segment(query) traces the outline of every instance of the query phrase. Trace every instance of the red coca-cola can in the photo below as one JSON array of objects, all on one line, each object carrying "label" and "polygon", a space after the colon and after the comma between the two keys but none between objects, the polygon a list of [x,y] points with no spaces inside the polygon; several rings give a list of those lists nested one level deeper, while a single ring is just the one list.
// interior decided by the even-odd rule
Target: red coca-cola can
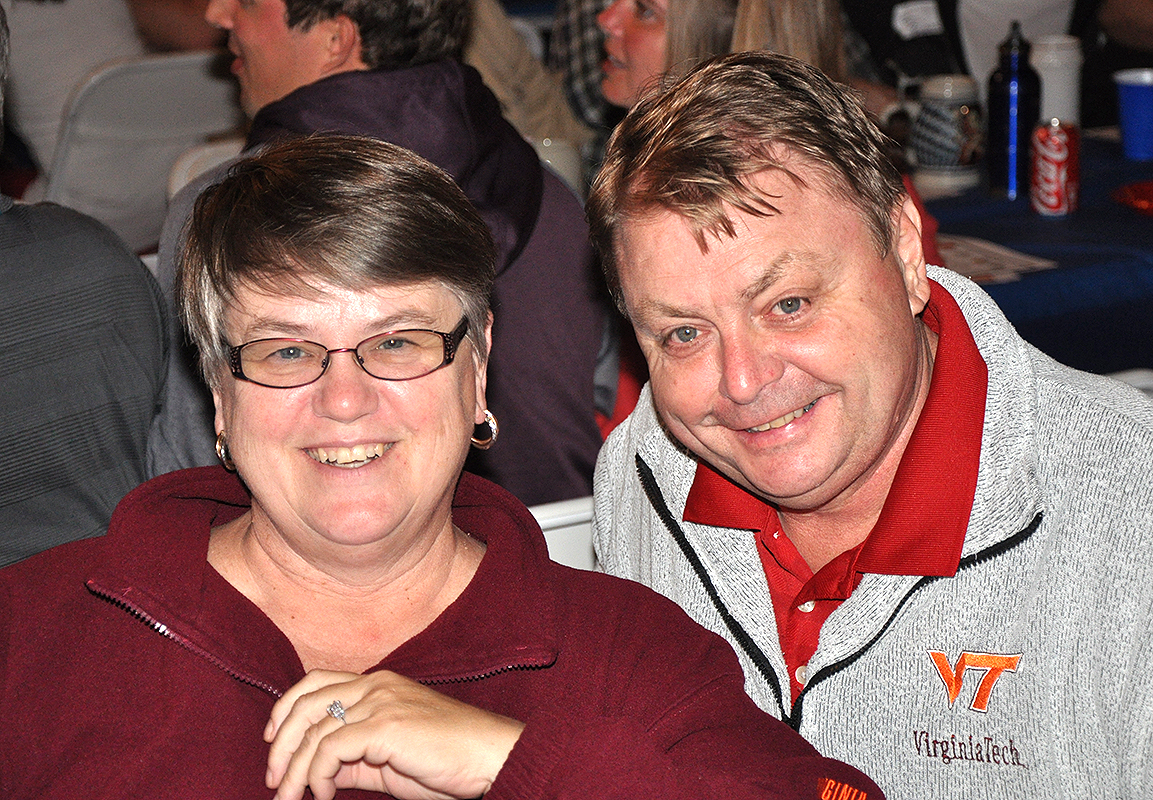
[{"label": "red coca-cola can", "polygon": [[1073,124],[1054,119],[1038,126],[1032,136],[1032,161],[1030,194],[1031,206],[1039,215],[1054,217],[1066,216],[1077,209],[1079,190],[1079,135],[1077,127]]}]

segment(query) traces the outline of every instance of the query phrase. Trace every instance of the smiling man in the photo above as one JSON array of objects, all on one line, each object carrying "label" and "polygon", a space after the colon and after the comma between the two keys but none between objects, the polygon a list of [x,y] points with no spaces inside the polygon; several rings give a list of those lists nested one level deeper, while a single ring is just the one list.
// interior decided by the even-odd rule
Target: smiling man
[{"label": "smiling man", "polygon": [[606,571],[647,583],[680,603],[700,622],[727,637],[741,655],[750,696],[828,753],[869,771],[891,797],[1146,797],[1153,763],[1153,677],[1144,666],[1153,654],[1150,619],[1153,602],[1153,405],[1131,388],[1060,366],[1021,341],[988,296],[962,277],[924,263],[919,216],[885,155],[883,140],[854,97],[796,59],[760,52],[713,61],[639,104],[617,129],[590,199],[589,214],[614,296],[633,324],[652,377],[636,411],[610,438],[600,456],[596,480],[596,549]]}]

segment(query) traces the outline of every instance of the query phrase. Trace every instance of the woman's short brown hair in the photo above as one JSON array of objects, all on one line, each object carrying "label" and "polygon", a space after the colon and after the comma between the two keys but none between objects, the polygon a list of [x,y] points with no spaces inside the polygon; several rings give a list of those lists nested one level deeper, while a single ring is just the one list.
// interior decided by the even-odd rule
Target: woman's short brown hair
[{"label": "woman's short brown hair", "polygon": [[289,140],[234,165],[223,180],[207,188],[198,199],[186,228],[177,281],[182,319],[199,350],[205,379],[214,387],[226,370],[228,346],[223,313],[241,286],[276,295],[314,296],[324,284],[352,290],[440,281],[460,300],[469,323],[469,335],[482,358],[486,356],[485,332],[494,277],[495,249],[487,226],[451,177],[430,162],[399,146],[366,137],[320,135]]}]

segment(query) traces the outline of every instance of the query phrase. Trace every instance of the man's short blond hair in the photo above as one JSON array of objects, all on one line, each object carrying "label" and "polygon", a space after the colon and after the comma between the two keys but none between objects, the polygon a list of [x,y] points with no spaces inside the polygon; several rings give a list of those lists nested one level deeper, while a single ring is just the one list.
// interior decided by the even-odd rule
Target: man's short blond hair
[{"label": "man's short blond hair", "polygon": [[885,153],[886,139],[869,118],[854,91],[834,83],[804,61],[762,51],[739,53],[707,61],[664,88],[643,98],[618,126],[608,144],[605,161],[593,185],[587,208],[591,232],[601,256],[610,292],[624,311],[616,262],[620,225],[629,217],[641,217],[669,210],[687,219],[704,253],[708,236],[735,235],[730,209],[761,216],[776,213],[771,200],[750,185],[750,177],[769,169],[779,169],[799,180],[789,166],[798,159],[824,176],[824,188],[860,210],[880,254],[889,252],[894,234],[894,214],[905,197],[902,177]]}]

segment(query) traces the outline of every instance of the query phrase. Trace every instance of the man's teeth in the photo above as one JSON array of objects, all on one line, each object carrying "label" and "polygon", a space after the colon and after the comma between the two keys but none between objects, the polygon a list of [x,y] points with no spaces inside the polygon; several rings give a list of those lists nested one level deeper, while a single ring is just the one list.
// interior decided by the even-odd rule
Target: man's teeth
[{"label": "man's teeth", "polygon": [[357,467],[383,455],[387,448],[384,444],[378,443],[377,444],[363,445],[359,444],[351,447],[317,448],[309,453],[319,462],[342,467]]},{"label": "man's teeth", "polygon": [[751,432],[761,432],[781,427],[790,423],[803,415],[812,409],[816,402],[816,400],[799,409],[790,412],[778,418],[760,426],[748,429]]}]

